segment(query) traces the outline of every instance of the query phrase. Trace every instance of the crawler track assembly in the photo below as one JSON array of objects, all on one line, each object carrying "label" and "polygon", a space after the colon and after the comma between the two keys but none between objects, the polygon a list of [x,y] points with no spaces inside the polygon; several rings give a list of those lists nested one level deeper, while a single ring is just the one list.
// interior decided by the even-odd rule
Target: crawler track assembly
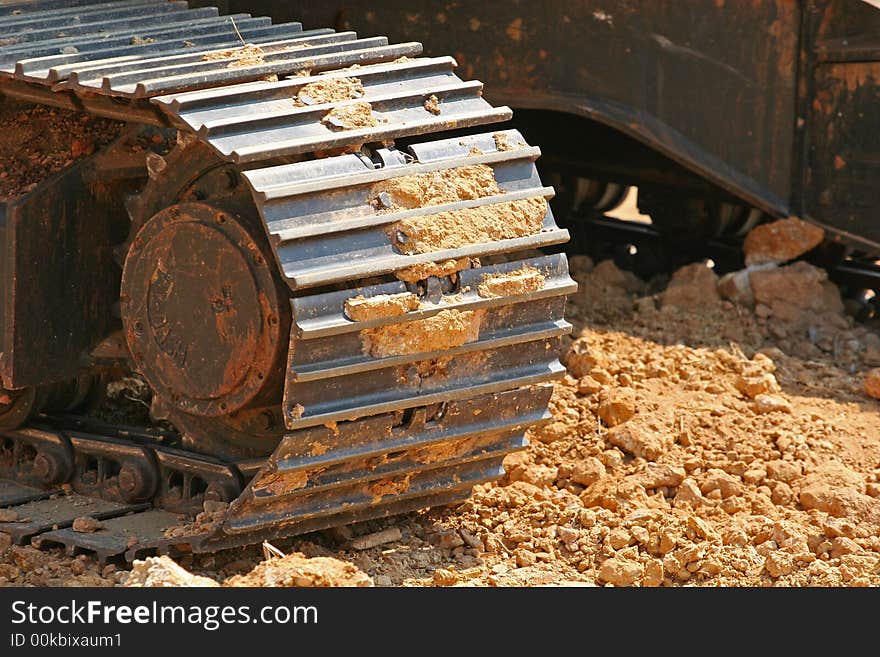
[{"label": "crawler track assembly", "polygon": [[[541,255],[536,249],[566,242],[546,203],[554,192],[540,182],[534,163],[541,153],[514,130],[451,132],[506,121],[512,112],[486,103],[479,82],[460,80],[452,57],[421,57],[420,43],[389,44],[385,38],[283,25],[250,15],[220,16],[213,8],[189,9],[185,2],[66,0],[35,0],[0,5],[0,93],[7,97],[123,121],[129,126],[119,140],[79,165],[86,185],[124,178],[133,193],[124,201],[129,227],[112,250],[121,268],[116,326],[105,345],[117,341],[116,365],[138,372],[153,389],[152,412],[177,430],[116,426],[41,405],[9,391],[7,414],[32,414],[29,424],[0,432],[0,503],[17,519],[0,525],[17,543],[58,544],[107,558],[180,550],[209,551],[465,499],[474,485],[501,477],[503,456],[524,446],[526,429],[549,418],[550,381],[564,371],[558,360],[566,296],[575,290],[564,255]],[[103,530],[77,532],[73,521],[84,515],[102,520]],[[138,140],[165,145],[135,151],[127,146]]]}]

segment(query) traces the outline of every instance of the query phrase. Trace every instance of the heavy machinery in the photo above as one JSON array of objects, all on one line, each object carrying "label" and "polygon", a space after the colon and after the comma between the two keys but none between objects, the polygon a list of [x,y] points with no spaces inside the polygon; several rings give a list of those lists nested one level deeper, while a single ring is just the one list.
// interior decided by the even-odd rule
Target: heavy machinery
[{"label": "heavy machinery", "polygon": [[[12,146],[20,107],[57,107],[51,121],[102,121],[95,149],[72,148],[70,164],[16,189],[3,204],[0,354],[0,503],[14,520],[0,526],[16,539],[131,559],[151,551],[212,550],[460,500],[477,484],[499,477],[504,454],[523,446],[525,429],[548,418],[549,380],[563,371],[557,360],[566,295],[574,291],[562,249],[639,255],[635,264],[667,267],[712,252],[720,268],[740,266],[736,240],[763,218],[798,215],[824,225],[830,240],[814,253],[856,288],[873,288],[880,234],[870,212],[878,203],[877,63],[880,58],[880,10],[864,0],[665,1],[421,2],[346,0],[305,6],[262,0],[207,2],[32,0],[0,3],[0,85]],[[149,422],[102,412],[102,391],[130,380],[146,382]],[[651,227],[605,217],[632,185]],[[78,532],[73,521],[85,515],[104,521],[100,532]]]},{"label": "heavy machinery", "polygon": [[[563,254],[543,255],[533,249],[567,241],[546,204],[553,191],[542,184],[533,165],[540,152],[513,129],[450,137],[450,131],[508,120],[512,113],[481,98],[482,84],[457,78],[452,57],[420,57],[422,46],[289,23],[156,0],[36,0],[0,3],[0,84],[7,124],[6,175],[30,184],[8,187],[0,224],[3,276],[0,322],[0,495],[5,531],[18,543],[59,544],[106,558],[179,550],[213,550],[464,499],[475,484],[500,477],[503,456],[523,446],[525,429],[548,418],[549,381],[562,371],[558,356],[566,295],[574,290]],[[20,173],[20,151],[42,137],[22,132],[42,106],[46,135],[85,124],[104,137],[70,148],[70,161],[32,181],[52,157],[38,152]],[[128,379],[148,383],[151,424],[135,427],[98,413],[102,389]],[[84,517],[103,522],[100,531],[88,531]]]},{"label": "heavy machinery", "polygon": [[[615,243],[615,255],[626,258],[627,247],[638,241],[640,259],[619,264],[650,268],[649,253],[666,268],[704,257],[710,245],[717,265],[730,270],[741,266],[737,241],[755,224],[769,217],[800,216],[824,227],[830,240],[813,256],[843,283],[876,288],[875,254],[880,253],[880,226],[873,218],[880,199],[880,111],[880,4],[875,0],[569,0],[431,3],[406,0],[343,0],[299,6],[263,0],[228,0],[227,7],[270,11],[281,20],[294,14],[307,25],[334,25],[404,40],[418,37],[428,51],[453,53],[466,76],[479,73],[490,101],[514,108],[513,125],[543,150],[538,170],[556,189],[554,208],[558,222],[572,232],[570,250],[583,253]],[[628,186],[637,186],[639,209],[653,220],[650,228],[604,217]]]}]

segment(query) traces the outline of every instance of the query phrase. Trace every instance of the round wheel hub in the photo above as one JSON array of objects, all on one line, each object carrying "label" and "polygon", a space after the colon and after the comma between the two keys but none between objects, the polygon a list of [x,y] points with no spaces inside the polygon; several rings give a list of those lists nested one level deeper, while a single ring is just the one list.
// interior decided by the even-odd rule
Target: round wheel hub
[{"label": "round wheel hub", "polygon": [[201,415],[225,415],[244,407],[259,394],[288,341],[283,332],[281,303],[274,276],[260,247],[236,216],[203,203],[188,203],[171,206],[153,216],[136,236],[125,262],[122,283],[122,313],[128,344],[137,367],[162,397],[185,412]]}]

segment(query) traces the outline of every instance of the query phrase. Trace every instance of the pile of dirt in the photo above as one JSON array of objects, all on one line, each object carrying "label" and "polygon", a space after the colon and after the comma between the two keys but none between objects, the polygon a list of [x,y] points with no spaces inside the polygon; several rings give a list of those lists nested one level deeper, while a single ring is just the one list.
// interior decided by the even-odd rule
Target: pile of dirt
[{"label": "pile of dirt", "polygon": [[224,586],[241,587],[264,586],[281,587],[368,587],[373,585],[371,578],[351,563],[330,557],[319,557],[309,558],[299,552],[279,558],[273,558],[262,562],[247,574],[234,576],[225,581]]},{"label": "pile of dirt", "polygon": [[96,117],[83,113],[22,103],[3,98],[0,102],[0,125],[4,126],[0,139],[0,158],[4,162],[0,174],[0,201],[7,200],[30,191],[40,182],[92,153],[118,136],[124,124]]}]

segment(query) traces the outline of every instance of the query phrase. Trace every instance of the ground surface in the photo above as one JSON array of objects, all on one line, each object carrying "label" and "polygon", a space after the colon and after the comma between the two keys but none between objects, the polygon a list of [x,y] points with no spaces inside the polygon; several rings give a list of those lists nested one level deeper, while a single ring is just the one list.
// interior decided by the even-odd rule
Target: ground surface
[{"label": "ground surface", "polygon": [[[757,586],[778,585],[880,585],[880,404],[864,392],[864,374],[880,363],[880,336],[871,326],[854,323],[823,273],[801,263],[752,275],[753,297],[734,303],[718,296],[716,276],[701,264],[679,271],[667,288],[664,281],[641,282],[606,262],[595,266],[584,257],[573,257],[572,270],[581,287],[568,308],[574,331],[565,348],[569,375],[556,385],[552,423],[532,432],[530,448],[507,459],[508,477],[497,485],[479,486],[470,500],[457,506],[354,527],[356,537],[384,531],[374,547],[357,550],[346,532],[316,534],[275,544],[283,553],[302,553],[280,560],[253,548],[178,560],[190,572],[233,585],[318,585],[374,583],[378,585],[521,585],[568,584]],[[0,544],[0,583],[16,585],[117,585],[129,579],[127,571],[100,567],[91,559]],[[142,564],[132,582],[185,584],[188,572]]]}]

